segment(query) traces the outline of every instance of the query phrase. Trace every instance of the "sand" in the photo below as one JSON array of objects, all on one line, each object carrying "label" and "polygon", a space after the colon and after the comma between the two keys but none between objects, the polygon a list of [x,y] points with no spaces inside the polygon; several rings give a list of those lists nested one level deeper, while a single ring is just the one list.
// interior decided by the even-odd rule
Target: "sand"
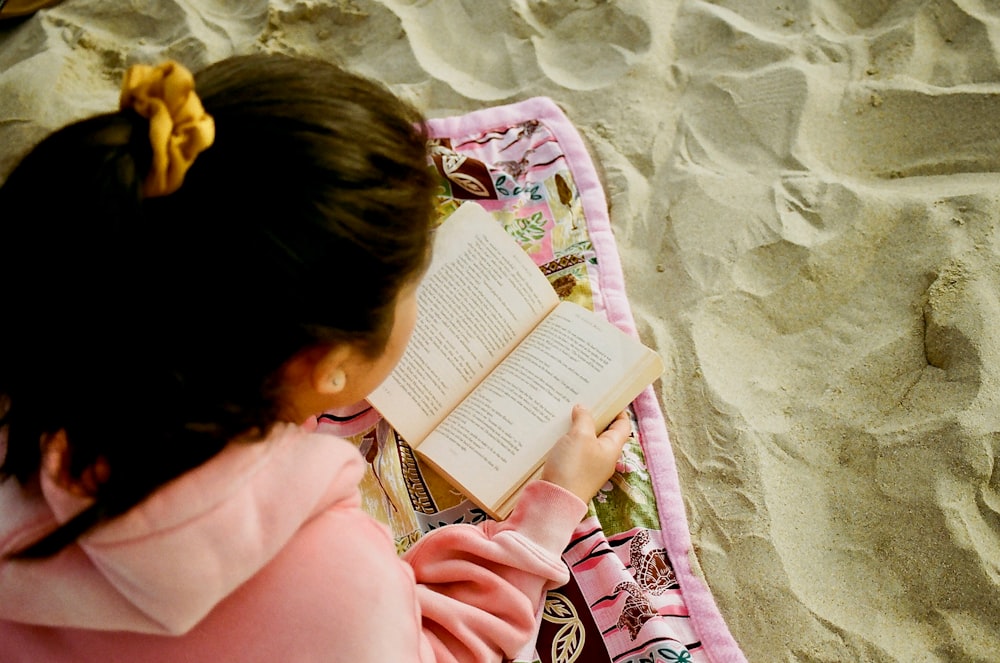
[{"label": "sand", "polygon": [[435,117],[539,95],[554,97],[580,128],[603,172],[633,308],[644,339],[662,352],[670,369],[657,388],[670,430],[698,562],[734,635],[751,661],[1000,661],[1000,303],[1000,10],[981,0],[730,0],[713,3],[691,0],[512,0],[164,1],[140,14],[116,0],[70,0],[27,21],[0,27],[0,173],[39,136],[68,120],[115,106],[118,76],[128,63],[174,57],[195,68],[234,53],[264,49],[330,57],[387,83]]}]

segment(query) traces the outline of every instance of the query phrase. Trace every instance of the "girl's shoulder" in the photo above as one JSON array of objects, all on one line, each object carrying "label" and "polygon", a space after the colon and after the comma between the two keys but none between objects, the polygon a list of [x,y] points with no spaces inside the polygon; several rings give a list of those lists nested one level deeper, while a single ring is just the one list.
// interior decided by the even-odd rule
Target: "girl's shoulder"
[{"label": "girl's shoulder", "polygon": [[294,513],[306,519],[315,512],[354,495],[364,469],[364,461],[355,446],[340,438],[316,432],[309,427],[290,424],[276,424],[264,439],[255,441],[236,440],[227,445],[217,456],[165,485],[131,510],[85,537],[88,546],[146,536],[161,530],[169,530],[214,520],[225,522],[224,515],[250,510],[267,519],[271,511],[280,512],[280,520],[289,521]]},{"label": "girl's shoulder", "polygon": [[358,485],[364,470],[364,460],[354,446],[340,438],[311,432],[297,425],[277,425],[264,440],[253,442],[234,441],[210,461],[167,484],[124,515],[103,524],[81,538],[80,544],[107,578],[130,578],[129,584],[118,587],[127,600],[173,632],[183,632],[205,616],[216,603],[265,567],[312,518],[332,508],[356,509],[360,501]]}]

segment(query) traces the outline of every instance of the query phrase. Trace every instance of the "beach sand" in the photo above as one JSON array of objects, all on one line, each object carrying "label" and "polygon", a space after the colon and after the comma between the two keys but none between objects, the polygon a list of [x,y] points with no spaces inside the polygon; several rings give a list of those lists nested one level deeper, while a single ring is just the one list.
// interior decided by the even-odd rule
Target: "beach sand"
[{"label": "beach sand", "polygon": [[118,78],[127,64],[173,57],[195,68],[229,55],[264,49],[325,57],[385,82],[433,117],[454,114],[538,95],[554,98],[580,128],[604,177],[634,313],[644,340],[662,352],[669,369],[657,389],[666,414],[698,563],[735,638],[751,661],[1000,661],[1000,229],[1000,10],[981,0],[690,0],[509,0],[402,0],[158,2],[143,15],[115,0],[69,0],[26,21],[0,25],[0,173],[43,134],[71,119],[116,107]]}]

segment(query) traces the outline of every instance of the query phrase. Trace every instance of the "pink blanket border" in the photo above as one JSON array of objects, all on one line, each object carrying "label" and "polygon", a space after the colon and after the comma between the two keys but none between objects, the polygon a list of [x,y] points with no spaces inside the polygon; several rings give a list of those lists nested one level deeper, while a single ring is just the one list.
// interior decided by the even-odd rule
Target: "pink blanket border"
[{"label": "pink blanket border", "polygon": [[[600,273],[599,292],[595,293],[595,305],[615,325],[634,336],[638,335],[626,293],[623,272],[615,239],[612,232],[604,190],[581,135],[556,103],[548,97],[535,97],[516,103],[484,109],[457,116],[431,119],[427,123],[431,137],[462,137],[536,120],[546,125],[557,138],[567,158],[568,165],[579,190]],[[746,659],[731,634],[707,585],[692,570],[690,559],[692,544],[674,459],[664,418],[653,388],[649,386],[633,403],[659,512],[660,524],[665,544],[693,624],[710,659],[716,663],[745,663]]]}]

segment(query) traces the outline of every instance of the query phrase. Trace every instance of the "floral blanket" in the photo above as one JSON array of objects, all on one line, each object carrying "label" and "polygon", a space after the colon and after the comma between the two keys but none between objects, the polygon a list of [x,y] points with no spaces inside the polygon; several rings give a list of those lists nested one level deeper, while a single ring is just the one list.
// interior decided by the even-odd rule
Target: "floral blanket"
[{"label": "floral blanket", "polygon": [[[563,556],[573,576],[569,584],[547,594],[536,643],[519,660],[549,663],[627,663],[744,661],[703,581],[693,573],[689,559],[690,539],[666,428],[655,394],[650,387],[630,407],[635,439],[630,440],[611,480],[602,488]],[[437,207],[441,219],[471,199],[486,207],[535,261],[561,297],[597,310],[625,331],[635,334],[601,184],[582,140],[561,110],[548,98],[535,98],[519,103],[431,121],[431,159],[442,184]],[[427,531],[454,523],[475,522],[487,517],[414,456],[411,450],[373,410],[355,417],[350,412],[330,413],[321,418],[321,429],[355,440],[371,466],[362,484],[365,509],[391,527],[401,553]]]}]

